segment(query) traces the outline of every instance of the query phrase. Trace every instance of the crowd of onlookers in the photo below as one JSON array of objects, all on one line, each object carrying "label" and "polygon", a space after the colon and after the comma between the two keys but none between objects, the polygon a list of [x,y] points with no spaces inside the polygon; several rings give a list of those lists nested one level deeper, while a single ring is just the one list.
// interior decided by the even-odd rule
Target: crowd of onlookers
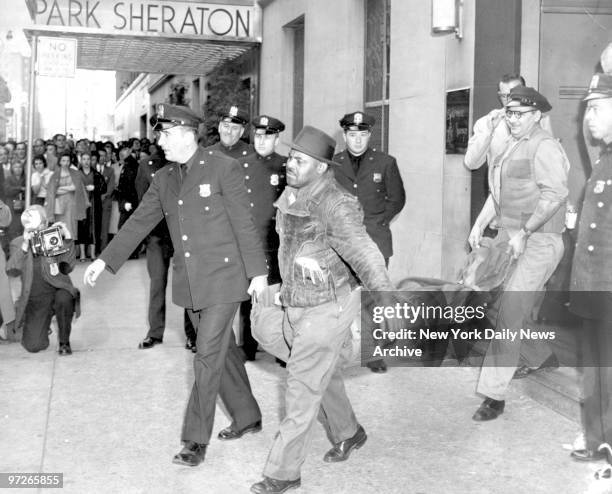
[{"label": "crowd of onlookers", "polygon": [[[135,184],[139,161],[161,151],[146,138],[118,142],[116,146],[112,141],[73,140],[71,135],[58,134],[47,140],[39,138],[32,141],[31,179],[31,204],[39,204],[45,208],[49,223],[60,221],[65,222],[78,246],[78,256],[82,262],[95,258],[134,210],[138,201]],[[1,230],[1,245],[8,257],[9,242],[23,233],[21,217],[26,201],[27,143],[10,140],[0,144],[0,163],[3,171],[0,175],[0,198],[11,208],[12,218],[10,225]]]}]

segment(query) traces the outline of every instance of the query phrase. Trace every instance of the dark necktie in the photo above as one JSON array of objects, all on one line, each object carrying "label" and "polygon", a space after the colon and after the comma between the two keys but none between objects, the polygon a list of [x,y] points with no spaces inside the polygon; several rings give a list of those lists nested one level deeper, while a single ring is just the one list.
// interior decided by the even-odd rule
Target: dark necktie
[{"label": "dark necktie", "polygon": [[188,168],[186,163],[183,163],[181,164],[180,165],[181,179],[183,182],[188,172]]},{"label": "dark necktie", "polygon": [[359,174],[358,173],[359,168],[362,156],[353,156],[351,153],[350,157],[353,170],[355,175]]}]

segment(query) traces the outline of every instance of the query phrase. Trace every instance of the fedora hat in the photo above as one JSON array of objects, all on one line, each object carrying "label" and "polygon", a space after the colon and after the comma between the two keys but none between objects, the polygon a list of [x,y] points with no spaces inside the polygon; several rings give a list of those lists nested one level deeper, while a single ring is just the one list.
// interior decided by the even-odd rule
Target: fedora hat
[{"label": "fedora hat", "polygon": [[335,155],[336,140],[324,132],[314,127],[306,125],[302,128],[290,146],[294,150],[301,152],[317,160],[333,165],[340,165],[332,160],[332,157]]}]

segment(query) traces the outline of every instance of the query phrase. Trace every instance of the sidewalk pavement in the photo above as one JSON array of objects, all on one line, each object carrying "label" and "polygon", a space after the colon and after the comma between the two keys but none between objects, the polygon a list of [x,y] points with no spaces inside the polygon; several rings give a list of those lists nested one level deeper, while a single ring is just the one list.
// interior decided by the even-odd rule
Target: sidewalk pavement
[{"label": "sidewalk pavement", "polygon": [[[127,262],[116,277],[105,272],[94,289],[82,287],[83,265],[77,266],[72,279],[82,291],[83,313],[72,329],[73,356],[58,357],[55,333],[48,351],[30,355],[18,344],[0,346],[0,472],[64,472],[64,493],[176,493],[233,494],[248,493],[251,484],[258,481],[283,411],[283,381],[285,372],[267,355],[259,352],[257,361],[246,364],[254,392],[262,408],[264,431],[228,443],[212,439],[204,464],[192,469],[171,464],[172,456],[182,448],[179,439],[184,410],[193,379],[192,353],[185,350],[181,309],[168,302],[167,330],[162,344],[148,350],[137,350],[137,344],[145,336],[148,281],[144,260]],[[593,472],[603,464],[582,464],[571,460],[563,444],[573,442],[581,427],[512,389],[503,416],[489,423],[474,423],[470,417],[482,400],[473,394],[479,370],[471,368],[391,368],[386,375],[375,374],[355,366],[347,370],[346,385],[358,418],[368,434],[368,442],[345,463],[325,464],[321,457],[331,447],[318,423],[302,473],[302,489],[289,492],[315,494],[441,494],[575,494],[612,492],[612,481],[593,481]],[[230,423],[219,405],[214,433]]]}]

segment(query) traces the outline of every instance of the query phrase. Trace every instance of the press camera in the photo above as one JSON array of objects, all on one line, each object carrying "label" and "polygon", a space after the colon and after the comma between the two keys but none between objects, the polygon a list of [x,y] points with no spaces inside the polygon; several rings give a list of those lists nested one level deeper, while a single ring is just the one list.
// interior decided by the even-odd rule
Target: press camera
[{"label": "press camera", "polygon": [[65,245],[61,227],[57,226],[52,226],[45,229],[34,232],[30,241],[32,250],[34,255],[50,257],[57,256],[67,252],[71,249]]}]

